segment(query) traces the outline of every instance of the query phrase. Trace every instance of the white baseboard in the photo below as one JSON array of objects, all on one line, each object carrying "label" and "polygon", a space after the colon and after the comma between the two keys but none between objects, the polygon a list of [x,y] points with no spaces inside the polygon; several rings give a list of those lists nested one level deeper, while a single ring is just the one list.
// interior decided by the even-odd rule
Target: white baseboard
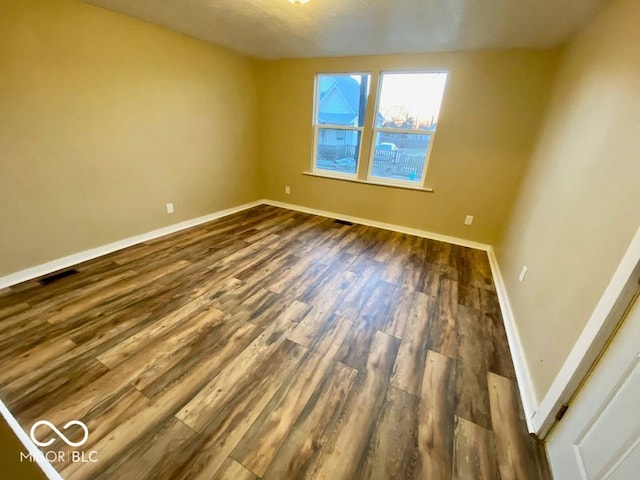
[{"label": "white baseboard", "polygon": [[128,247],[201,224],[265,203],[260,200],[253,202],[219,211],[203,216],[191,219],[138,235],[121,240],[54,260],[4,276],[0,278],[0,289],[7,287],[60,270]]},{"label": "white baseboard", "polygon": [[[3,402],[0,399],[0,413],[11,429],[25,447],[27,451],[41,470],[42,470],[49,480],[63,480],[61,476],[40,452],[38,448],[33,442],[30,437],[22,428],[15,417],[11,413]],[[3,453],[7,456],[7,451]],[[19,452],[14,453],[19,454]]]},{"label": "white baseboard", "polygon": [[261,202],[269,205],[316,215],[347,221],[354,223],[398,232],[453,244],[466,247],[487,251],[491,248],[490,245],[450,236],[435,233],[423,230],[391,224],[353,216],[296,205],[272,200],[265,199]]},{"label": "white baseboard", "polygon": [[525,355],[522,349],[522,344],[511,305],[508,296],[506,286],[503,279],[494,250],[491,246],[487,251],[501,310],[506,333],[522,402],[528,429],[530,433],[535,433],[535,427],[532,419],[536,413],[538,405]]}]

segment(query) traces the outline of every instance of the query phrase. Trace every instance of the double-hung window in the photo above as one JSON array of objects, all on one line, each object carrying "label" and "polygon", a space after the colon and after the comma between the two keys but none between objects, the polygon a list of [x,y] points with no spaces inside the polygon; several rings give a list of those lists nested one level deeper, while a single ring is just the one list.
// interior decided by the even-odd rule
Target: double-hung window
[{"label": "double-hung window", "polygon": [[446,80],[446,73],[383,73],[380,79],[379,92],[377,100],[377,112],[373,134],[373,142],[368,174],[369,178],[386,180],[392,183],[412,183],[421,185],[424,181],[427,162],[433,141]]},{"label": "double-hung window", "polygon": [[[316,92],[314,122],[315,139],[313,171],[318,174],[348,177],[361,181],[419,188],[424,186],[427,165],[437,126],[440,107],[444,93],[447,74],[442,72],[428,73],[386,72],[380,74],[377,83],[377,93],[369,108],[375,108],[374,114],[367,116],[369,125],[365,122],[370,76],[366,74],[318,75],[316,79]],[[362,143],[363,137],[370,140],[364,149]]]},{"label": "double-hung window", "polygon": [[337,74],[335,75],[318,75],[316,81],[316,93],[314,119],[314,136],[315,140],[314,165],[314,171],[323,172],[350,177],[356,177],[360,155],[365,114],[369,88],[370,74]]}]

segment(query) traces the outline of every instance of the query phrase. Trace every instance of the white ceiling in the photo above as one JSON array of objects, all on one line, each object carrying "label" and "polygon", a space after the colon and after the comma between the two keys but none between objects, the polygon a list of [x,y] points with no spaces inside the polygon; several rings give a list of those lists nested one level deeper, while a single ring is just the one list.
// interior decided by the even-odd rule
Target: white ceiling
[{"label": "white ceiling", "polygon": [[311,0],[305,5],[294,5],[284,0],[84,0],[89,3],[145,20],[185,34],[221,45],[250,56],[270,59],[466,50],[506,48],[546,48],[556,46],[567,40],[597,12],[608,0]]}]

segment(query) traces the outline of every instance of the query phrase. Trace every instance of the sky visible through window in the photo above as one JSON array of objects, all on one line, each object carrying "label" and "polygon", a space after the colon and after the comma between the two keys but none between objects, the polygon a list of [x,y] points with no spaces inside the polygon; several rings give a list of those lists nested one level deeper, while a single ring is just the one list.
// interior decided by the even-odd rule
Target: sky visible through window
[{"label": "sky visible through window", "polygon": [[[350,75],[350,77],[354,79],[359,85],[362,83],[362,79],[363,75],[359,74],[355,75]],[[371,82],[368,82],[367,85],[367,94],[369,93],[369,89],[370,85],[368,84]],[[367,82],[368,80],[370,75],[368,74],[365,75]]]},{"label": "sky visible through window", "polygon": [[414,74],[402,73],[384,74],[382,78],[382,86],[379,104],[379,111],[385,119],[378,122],[378,126],[393,126],[389,123],[395,123],[399,128],[404,122],[404,128],[411,128],[428,129],[437,123],[442,99],[444,92],[447,77],[447,73],[418,73]]}]

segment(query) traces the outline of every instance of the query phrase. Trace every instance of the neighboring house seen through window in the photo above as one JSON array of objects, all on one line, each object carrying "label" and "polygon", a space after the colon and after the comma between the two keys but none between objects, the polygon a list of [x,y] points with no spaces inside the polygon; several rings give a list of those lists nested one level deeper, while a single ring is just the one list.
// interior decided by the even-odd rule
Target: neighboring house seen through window
[{"label": "neighboring house seen through window", "polygon": [[315,157],[315,169],[328,171],[340,174],[355,175],[357,171],[366,106],[369,89],[369,74],[354,74],[352,75],[321,75],[317,76],[315,119],[314,123],[316,140]]},{"label": "neighboring house seen through window", "polygon": [[[364,126],[370,79],[369,74],[318,75],[316,79],[316,95],[314,128],[315,136],[313,167],[314,172],[380,183],[420,187],[424,185],[426,169],[436,129],[447,77],[446,73],[394,73],[381,73],[378,84],[378,93],[375,99],[375,116],[372,127]],[[371,138],[372,145],[367,159],[360,159],[362,137]]]}]

